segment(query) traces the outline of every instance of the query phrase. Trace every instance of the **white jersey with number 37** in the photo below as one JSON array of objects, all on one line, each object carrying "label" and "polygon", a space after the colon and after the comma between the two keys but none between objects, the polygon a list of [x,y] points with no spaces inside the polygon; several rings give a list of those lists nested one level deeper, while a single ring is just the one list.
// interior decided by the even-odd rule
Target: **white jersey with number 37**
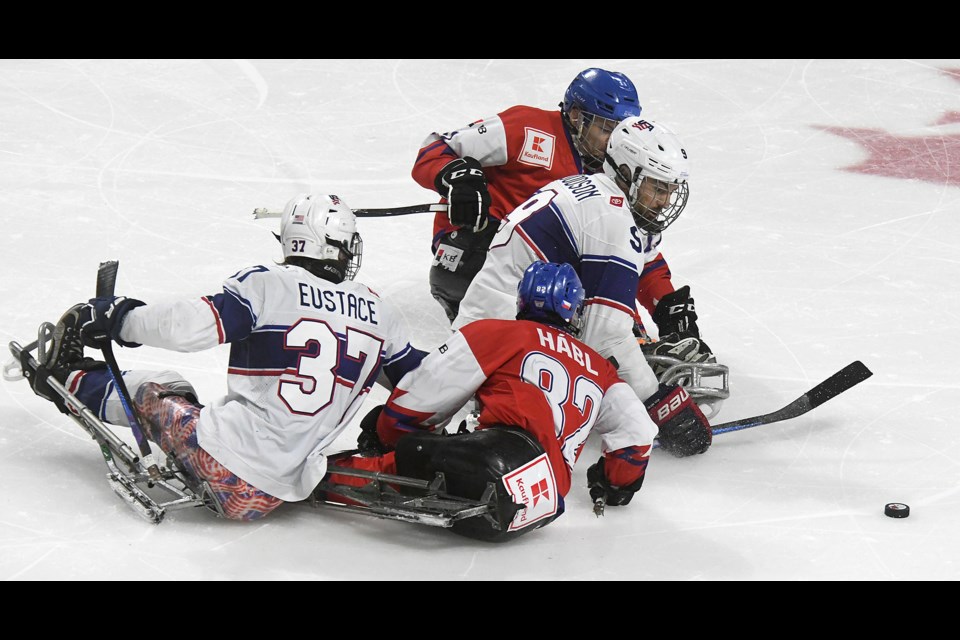
[{"label": "white jersey with number 37", "polygon": [[407,342],[401,318],[388,303],[364,285],[349,280],[336,285],[295,266],[253,266],[225,280],[222,293],[198,299],[135,308],[127,316],[120,335],[126,340],[181,351],[194,351],[229,342],[228,395],[204,406],[196,429],[200,446],[228,469],[251,484],[285,501],[305,499],[326,472],[325,450],[351,421],[383,368],[394,383],[423,356]]}]

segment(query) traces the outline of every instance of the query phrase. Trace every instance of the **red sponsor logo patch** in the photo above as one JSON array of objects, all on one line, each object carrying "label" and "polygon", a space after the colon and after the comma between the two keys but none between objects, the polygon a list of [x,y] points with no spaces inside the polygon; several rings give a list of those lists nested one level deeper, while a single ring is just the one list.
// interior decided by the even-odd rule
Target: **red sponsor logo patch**
[{"label": "red sponsor logo patch", "polygon": [[610,204],[615,206],[622,207],[625,199],[621,196],[610,196]]}]

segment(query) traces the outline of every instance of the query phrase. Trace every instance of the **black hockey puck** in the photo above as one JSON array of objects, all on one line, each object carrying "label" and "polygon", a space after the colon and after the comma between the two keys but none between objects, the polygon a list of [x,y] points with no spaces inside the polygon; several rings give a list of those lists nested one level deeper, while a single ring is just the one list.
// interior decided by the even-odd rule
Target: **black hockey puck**
[{"label": "black hockey puck", "polygon": [[910,508],[908,505],[901,503],[889,503],[885,505],[884,514],[889,517],[896,518],[905,518],[909,516]]}]

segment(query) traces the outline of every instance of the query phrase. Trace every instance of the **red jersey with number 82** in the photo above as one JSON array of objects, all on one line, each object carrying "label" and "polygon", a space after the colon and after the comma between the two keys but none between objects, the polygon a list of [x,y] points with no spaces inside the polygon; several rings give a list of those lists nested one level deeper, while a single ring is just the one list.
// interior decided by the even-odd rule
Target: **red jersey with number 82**
[{"label": "red jersey with number 82", "polygon": [[[572,469],[590,432],[595,429],[602,437],[602,448],[611,467],[607,476],[620,487],[642,477],[657,428],[631,388],[619,378],[614,367],[594,350],[559,329],[532,321],[485,319],[464,326],[422,361],[419,367],[405,376],[391,395],[377,427],[383,442],[391,444],[408,431],[441,427],[475,395],[481,404],[478,429],[497,424],[518,426],[534,435],[548,454],[561,496],[570,490]],[[615,453],[627,449],[629,460],[621,460]]]}]

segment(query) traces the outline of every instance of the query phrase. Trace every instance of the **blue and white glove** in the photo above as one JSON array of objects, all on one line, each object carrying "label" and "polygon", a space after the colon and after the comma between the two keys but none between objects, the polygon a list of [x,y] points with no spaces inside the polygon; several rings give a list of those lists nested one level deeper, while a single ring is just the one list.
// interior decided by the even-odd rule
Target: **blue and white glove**
[{"label": "blue and white glove", "polygon": [[111,296],[91,299],[80,311],[78,320],[81,340],[85,346],[98,349],[102,349],[112,340],[125,347],[140,347],[140,343],[128,342],[121,339],[119,335],[125,315],[134,308],[145,305],[143,301],[124,297]]}]

